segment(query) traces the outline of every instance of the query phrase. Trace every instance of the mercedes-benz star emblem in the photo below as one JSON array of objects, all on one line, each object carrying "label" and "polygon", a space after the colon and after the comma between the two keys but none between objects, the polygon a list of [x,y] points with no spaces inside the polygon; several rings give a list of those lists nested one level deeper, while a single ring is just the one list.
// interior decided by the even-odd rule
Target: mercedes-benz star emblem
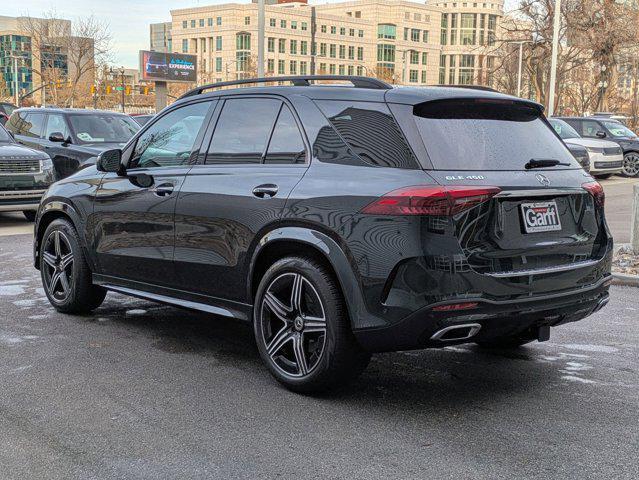
[{"label": "mercedes-benz star emblem", "polygon": [[536,178],[539,182],[541,184],[546,187],[547,187],[550,185],[550,181],[545,175],[541,174],[536,174]]}]

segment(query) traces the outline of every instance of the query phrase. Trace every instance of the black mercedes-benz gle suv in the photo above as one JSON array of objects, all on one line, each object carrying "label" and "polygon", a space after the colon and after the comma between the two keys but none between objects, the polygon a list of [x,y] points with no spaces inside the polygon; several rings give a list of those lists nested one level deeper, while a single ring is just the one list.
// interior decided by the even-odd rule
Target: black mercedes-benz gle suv
[{"label": "black mercedes-benz gle suv", "polygon": [[[545,119],[540,104],[488,91],[459,88],[396,88],[371,78],[326,76],[255,79],[204,86],[189,92],[150,121],[123,149],[102,153],[96,164],[54,184],[43,199],[37,218],[34,254],[49,301],[61,312],[76,313],[97,309],[108,290],[251,322],[261,357],[277,380],[295,391],[316,391],[344,383],[364,370],[372,352],[439,347],[472,341],[486,347],[512,347],[549,337],[550,328],[585,318],[607,303],[610,280],[612,241],[604,216],[603,189],[580,167]],[[338,86],[316,83],[321,79],[352,83]]]}]

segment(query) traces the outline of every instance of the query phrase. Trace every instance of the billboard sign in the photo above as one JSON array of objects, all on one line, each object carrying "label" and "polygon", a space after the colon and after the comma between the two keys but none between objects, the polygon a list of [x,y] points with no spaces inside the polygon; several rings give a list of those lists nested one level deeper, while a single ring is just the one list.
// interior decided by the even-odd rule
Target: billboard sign
[{"label": "billboard sign", "polygon": [[141,79],[151,81],[182,82],[197,82],[197,77],[196,65],[198,58],[194,55],[148,51],[140,51],[140,61]]}]

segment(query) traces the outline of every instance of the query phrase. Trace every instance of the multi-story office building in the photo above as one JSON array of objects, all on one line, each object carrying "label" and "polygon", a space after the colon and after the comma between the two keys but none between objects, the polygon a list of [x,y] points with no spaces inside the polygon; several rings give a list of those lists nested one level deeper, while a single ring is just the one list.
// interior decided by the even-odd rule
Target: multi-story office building
[{"label": "multi-story office building", "polygon": [[[303,2],[267,2],[265,25],[265,70],[268,75],[289,75],[317,73],[376,76],[398,83],[413,85],[428,84],[487,84],[490,80],[488,72],[492,66],[491,47],[494,42],[498,23],[503,13],[503,0],[491,0],[487,2],[436,2],[418,3],[405,0],[357,0],[349,2],[309,5]],[[171,10],[171,51],[198,55],[201,81],[218,81],[254,75],[257,56],[257,5],[253,3],[226,4]]]},{"label": "multi-story office building", "polygon": [[160,23],[150,24],[150,49],[159,52],[168,52],[172,51],[171,30],[172,26],[172,22],[164,22]]}]

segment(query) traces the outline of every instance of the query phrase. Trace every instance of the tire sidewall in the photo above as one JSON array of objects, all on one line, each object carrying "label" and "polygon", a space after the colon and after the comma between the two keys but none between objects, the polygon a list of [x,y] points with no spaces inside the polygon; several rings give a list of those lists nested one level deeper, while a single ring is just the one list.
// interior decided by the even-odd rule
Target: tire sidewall
[{"label": "tire sidewall", "polygon": [[[635,178],[639,177],[639,169],[638,169],[636,174],[634,175],[630,175],[626,173],[625,168],[624,169],[622,172],[623,176],[630,178]],[[629,155],[638,156],[639,156],[639,153],[634,152],[630,152],[624,155],[624,164],[626,160],[626,159]]]},{"label": "tire sidewall", "polygon": [[[334,297],[332,286],[327,283],[324,277],[312,263],[305,259],[292,257],[280,260],[273,264],[267,271],[262,278],[256,293],[253,311],[253,324],[256,343],[261,357],[271,372],[277,380],[292,388],[296,386],[303,387],[307,385],[326,381],[325,376],[331,362],[332,355],[335,351],[339,326],[337,322],[341,320],[342,313],[337,306],[340,299]],[[260,319],[262,300],[266,289],[274,279],[285,273],[297,273],[303,275],[306,280],[310,282],[317,292],[323,305],[326,318],[326,335],[324,349],[321,359],[312,372],[304,377],[296,377],[287,375],[276,367],[267,353],[263,338]]]}]

